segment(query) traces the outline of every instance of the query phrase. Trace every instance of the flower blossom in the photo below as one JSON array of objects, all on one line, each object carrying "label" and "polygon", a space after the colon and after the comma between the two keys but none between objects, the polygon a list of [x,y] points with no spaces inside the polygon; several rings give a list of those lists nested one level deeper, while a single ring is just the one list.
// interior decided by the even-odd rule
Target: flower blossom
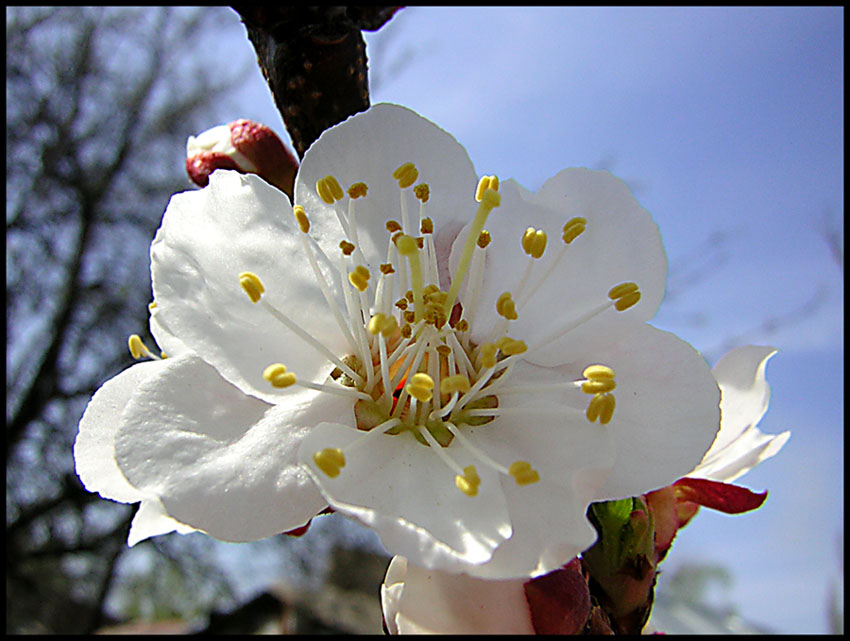
[{"label": "flower blossom", "polygon": [[[588,613],[583,607],[581,586],[567,595],[552,595],[547,608],[534,611],[535,595],[529,591],[529,582],[525,579],[494,581],[415,567],[402,557],[396,555],[389,565],[381,592],[383,614],[387,631],[392,634],[419,633],[552,633],[542,612],[559,621],[572,622],[571,610],[577,610],[579,618]],[[702,460],[686,477],[728,482],[736,479],[764,460],[776,454],[790,437],[789,431],[776,435],[763,434],[756,426],[767,410],[770,391],[765,375],[767,360],[777,352],[772,347],[744,346],[727,352],[711,370],[721,390],[721,426],[714,443]],[[682,523],[676,518],[675,485],[650,494],[649,502],[656,517],[656,536],[664,554]],[[669,509],[658,512],[669,500]],[[556,570],[550,577],[564,571]],[[688,518],[696,511],[691,508]]]},{"label": "flower blossom", "polygon": [[[548,180],[536,194],[494,176],[478,177],[464,148],[444,130],[406,108],[382,103],[326,131],[305,154],[295,181],[294,202],[257,176],[216,170],[206,188],[173,196],[151,248],[153,293],[151,333],[170,358],[134,366],[106,385],[121,392],[96,394],[80,425],[81,440],[100,439],[114,460],[109,469],[173,519],[226,541],[254,540],[301,526],[328,505],[376,530],[387,550],[428,568],[495,578],[536,576],[560,567],[593,542],[596,534],[584,515],[590,502],[635,495],[666,485],[693,468],[713,442],[719,423],[719,391],[703,358],[687,342],[647,324],[664,296],[666,259],[656,225],[620,180],[603,171],[568,168]],[[100,491],[100,479],[77,441],[78,470],[88,489]]]}]

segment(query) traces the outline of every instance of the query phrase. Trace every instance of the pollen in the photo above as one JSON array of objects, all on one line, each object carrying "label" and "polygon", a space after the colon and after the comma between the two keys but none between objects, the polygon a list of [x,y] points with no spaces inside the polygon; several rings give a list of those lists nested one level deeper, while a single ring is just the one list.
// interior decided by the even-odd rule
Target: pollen
[{"label": "pollen", "polygon": [[265,290],[264,286],[257,275],[251,272],[243,272],[239,274],[239,281],[240,285],[253,303],[258,303]]},{"label": "pollen", "polygon": [[277,388],[286,388],[294,385],[297,381],[294,373],[288,372],[284,364],[279,363],[267,366],[263,372],[263,378]]},{"label": "pollen", "polygon": [[354,199],[367,196],[368,186],[363,182],[356,182],[350,186],[347,192],[350,198]]},{"label": "pollen", "polygon": [[395,243],[400,255],[409,256],[416,253],[419,248],[415,238],[407,235],[403,234],[396,239]]},{"label": "pollen", "polygon": [[636,283],[632,282],[625,282],[614,287],[608,292],[608,296],[611,300],[616,301],[614,306],[617,311],[624,311],[635,305],[641,299],[641,293]]},{"label": "pollen", "polygon": [[510,292],[505,292],[498,297],[496,304],[497,313],[501,316],[509,320],[516,320],[518,317],[516,310],[515,302],[513,300]]},{"label": "pollen", "polygon": [[475,199],[478,203],[484,200],[484,195],[487,190],[493,190],[494,192],[498,192],[499,184],[499,179],[495,176],[483,176],[479,181],[476,191]]},{"label": "pollen", "polygon": [[133,358],[138,360],[144,355],[148,354],[149,352],[148,348],[143,343],[141,339],[137,334],[134,334],[129,337],[128,342],[129,350]]},{"label": "pollen", "polygon": [[413,162],[407,162],[397,168],[392,175],[398,182],[401,189],[409,187],[416,181],[419,175],[418,169],[416,167]]},{"label": "pollen", "polygon": [[545,250],[547,243],[547,234],[542,230],[536,230],[532,227],[528,227],[523,235],[521,243],[525,253],[536,259],[541,258]]},{"label": "pollen", "polygon": [[401,224],[397,221],[391,219],[386,222],[385,226],[388,232],[392,234],[402,230]]},{"label": "pollen", "polygon": [[316,185],[316,189],[321,199],[327,204],[333,204],[337,201],[342,199],[345,194],[335,177],[330,175],[318,180]]},{"label": "pollen", "polygon": [[293,212],[300,229],[305,234],[309,232],[310,228],[310,222],[308,217],[304,209],[301,205],[294,205]]},{"label": "pollen", "polygon": [[580,235],[585,231],[587,222],[585,218],[579,217],[575,217],[567,222],[564,226],[562,238],[565,244],[569,245],[571,243]]},{"label": "pollen", "polygon": [[433,219],[426,217],[422,219],[420,226],[420,233],[425,234],[432,234],[434,229]]},{"label": "pollen", "polygon": [[362,265],[358,265],[355,270],[349,273],[349,282],[360,291],[364,292],[369,286],[368,282],[370,277],[370,273],[368,269]]},{"label": "pollen", "polygon": [[427,402],[433,397],[434,382],[432,378],[426,373],[420,372],[413,375],[405,388],[409,394],[421,402]]},{"label": "pollen", "polygon": [[477,495],[480,483],[480,479],[473,465],[469,465],[463,469],[464,474],[456,476],[456,485],[460,491],[468,496],[473,497]]},{"label": "pollen", "polygon": [[346,240],[341,240],[339,246],[345,256],[351,256],[355,249],[355,245]]},{"label": "pollen", "polygon": [[345,456],[341,449],[337,448],[326,448],[313,454],[313,460],[318,468],[331,478],[336,478],[340,473],[341,468],[345,466]]},{"label": "pollen", "polygon": [[593,397],[586,411],[586,417],[591,423],[598,419],[601,424],[607,424],[612,418],[616,403],[614,395],[607,393],[596,393]]},{"label": "pollen", "polygon": [[394,273],[395,269],[391,263],[387,263],[383,264],[380,264],[379,268],[382,274],[387,275]]},{"label": "pollen", "polygon": [[539,481],[540,477],[538,472],[532,468],[531,464],[525,461],[518,460],[511,464],[508,469],[509,474],[513,477],[516,483],[521,486],[535,483]]},{"label": "pollen", "polygon": [[448,377],[441,380],[440,391],[443,394],[451,394],[455,392],[465,393],[469,390],[471,386],[468,378],[461,374]]},{"label": "pollen", "polygon": [[414,187],[414,193],[417,199],[418,199],[424,204],[429,200],[430,196],[430,189],[428,184],[424,183],[420,183]]},{"label": "pollen", "polygon": [[488,230],[482,230],[478,237],[477,242],[477,246],[483,249],[489,245],[491,241],[491,236]]}]

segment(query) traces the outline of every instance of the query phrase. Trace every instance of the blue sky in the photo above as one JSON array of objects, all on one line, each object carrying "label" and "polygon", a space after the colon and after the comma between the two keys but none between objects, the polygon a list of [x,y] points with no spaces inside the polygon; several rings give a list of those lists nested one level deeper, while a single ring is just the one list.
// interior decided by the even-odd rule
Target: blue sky
[{"label": "blue sky", "polygon": [[[705,510],[681,533],[664,568],[669,575],[680,563],[717,562],[733,571],[734,587],[721,601],[733,602],[742,616],[782,632],[825,632],[827,586],[843,580],[839,539],[843,540],[843,395],[844,361],[843,268],[832,257],[823,229],[838,229],[843,250],[843,48],[843,8],[419,8],[402,10],[382,31],[367,35],[373,86],[372,100],[403,103],[442,126],[466,146],[478,172],[514,178],[532,190],[565,166],[604,167],[625,180],[659,224],[671,264],[670,297],[652,323],[688,339],[713,363],[728,347],[743,343],[775,345],[780,350],[766,369],[774,393],[761,430],[774,434],[790,428],[793,437],[781,453],[739,481],[746,486],[771,491],[766,505],[756,513],[732,518]],[[234,115],[263,121],[287,137],[266,86],[256,70]],[[250,61],[254,57],[234,14],[234,49]]]}]

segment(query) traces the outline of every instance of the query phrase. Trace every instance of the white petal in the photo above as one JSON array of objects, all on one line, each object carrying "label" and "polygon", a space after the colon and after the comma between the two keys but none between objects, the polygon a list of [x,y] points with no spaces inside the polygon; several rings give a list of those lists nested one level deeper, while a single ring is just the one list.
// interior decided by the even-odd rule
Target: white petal
[{"label": "white petal", "polygon": [[529,606],[525,596],[524,579],[502,581],[477,579],[463,575],[450,574],[433,570],[425,570],[407,562],[404,557],[395,557],[390,564],[382,590],[382,603],[388,630],[392,634],[534,634]]},{"label": "white petal", "polygon": [[288,197],[256,176],[219,170],[211,175],[209,187],[173,196],[151,250],[153,288],[157,305],[156,317],[165,329],[215,367],[229,382],[263,400],[276,402],[288,393],[273,389],[261,376],[266,365],[281,361],[302,380],[323,381],[334,366],[324,355],[298,337],[260,305],[251,302],[239,284],[239,274],[244,271],[254,272],[266,286],[265,298],[308,331],[335,354],[346,355],[346,343],[331,314],[303,250]]},{"label": "white petal", "polygon": [[[437,232],[453,221],[464,221],[471,218],[476,208],[474,198],[477,176],[466,151],[451,135],[410,109],[394,104],[378,104],[323,132],[306,153],[297,175],[294,201],[304,207],[311,220],[311,231],[326,252],[339,254],[338,243],[344,236],[333,207],[347,211],[349,199],[345,198],[332,207],[320,200],[316,190],[316,182],[328,175],[334,176],[344,191],[358,181],[368,185],[367,196],[355,200],[359,242],[367,261],[374,266],[385,262],[389,236],[384,225],[389,218],[402,222],[399,187],[392,175],[397,167],[412,161],[420,172],[416,183],[425,182],[431,187],[425,215],[433,219]],[[416,221],[412,234],[418,235],[419,202],[412,193],[412,187],[404,190],[412,225]]]},{"label": "white petal", "polygon": [[141,541],[151,537],[174,532],[184,534],[192,532],[196,529],[186,525],[169,516],[158,499],[154,498],[142,501],[132,521],[127,543],[131,547]]},{"label": "white petal", "polygon": [[[491,213],[486,227],[491,234],[484,279],[478,295],[479,302],[472,335],[478,341],[487,339],[497,319],[494,301],[505,291],[511,291],[516,301],[525,296],[517,291],[529,258],[521,248],[521,237],[528,226],[547,232],[548,240],[545,256],[535,262],[526,291],[541,280],[542,284],[518,314],[519,318],[511,323],[509,335],[526,341],[529,345],[566,327],[595,307],[608,301],[607,294],[612,287],[623,282],[637,282],[641,292],[641,301],[623,313],[609,309],[558,339],[547,343],[545,348],[527,355],[526,359],[545,366],[564,363],[572,346],[578,344],[591,346],[603,344],[634,323],[647,320],[655,314],[664,293],[667,261],[658,230],[649,213],[639,205],[623,182],[607,172],[576,168],[564,170],[548,180],[537,194],[532,194],[511,180],[504,182],[500,188],[503,203]],[[561,236],[564,224],[575,216],[587,219],[586,230],[571,243],[551,274],[542,280],[564,246]],[[453,248],[451,262],[453,270],[459,259],[466,233],[461,233]]]},{"label": "white petal", "polygon": [[[496,547],[512,534],[507,511],[497,474],[491,469],[476,464],[481,481],[477,497],[468,497],[455,486],[455,474],[430,448],[420,444],[408,433],[398,435],[370,434],[368,443],[346,451],[347,447],[365,434],[353,428],[328,423],[320,425],[308,435],[301,447],[300,458],[312,475],[332,507],[359,520],[376,531],[387,549],[405,556],[423,567],[458,570],[468,564],[479,564],[488,560]],[[312,455],[326,448],[344,449],[346,463],[338,477],[330,478],[316,467]],[[477,462],[454,443],[444,450],[462,469]]]},{"label": "white petal", "polygon": [[145,494],[130,484],[118,466],[115,454],[115,437],[120,425],[122,412],[133,394],[142,382],[158,373],[165,366],[165,361],[149,361],[133,365],[102,385],[92,397],[79,423],[79,431],[74,444],[74,456],[77,473],[87,490],[98,493],[104,498],[126,503],[132,503],[142,500]]},{"label": "white petal", "polygon": [[767,362],[777,351],[771,347],[745,346],[730,351],[721,358],[712,370],[721,391],[721,427],[716,439],[700,464],[687,476],[730,482],[736,479],[764,460],[776,454],[790,437],[789,431],[776,435],[763,434],[756,426],[766,412],[769,402],[770,390],[765,374]]},{"label": "white petal", "polygon": [[700,354],[691,346],[674,335],[647,325],[643,325],[619,341],[586,355],[584,360],[575,363],[576,369],[596,362],[611,367],[616,374],[616,408],[611,422],[604,426],[592,425],[610,431],[615,450],[615,460],[611,475],[603,486],[597,490],[596,501],[634,496],[670,484],[688,473],[703,456],[715,438],[720,422],[720,392],[707,364]]},{"label": "white petal", "polygon": [[273,406],[241,393],[199,358],[188,356],[163,362],[167,365],[141,384],[128,404],[115,442],[119,465],[131,483],[147,494],[158,496],[169,516],[222,540],[237,541],[257,540],[302,525],[326,505],[317,489],[295,460],[299,443],[315,423],[328,418],[342,421],[347,413],[353,421],[351,400],[321,396],[313,391],[293,392],[284,404]]}]

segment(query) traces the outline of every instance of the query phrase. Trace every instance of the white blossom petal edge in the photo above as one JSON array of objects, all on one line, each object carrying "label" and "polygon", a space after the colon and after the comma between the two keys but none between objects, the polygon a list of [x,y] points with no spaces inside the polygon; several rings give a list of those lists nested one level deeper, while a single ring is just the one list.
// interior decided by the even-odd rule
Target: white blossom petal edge
[{"label": "white blossom petal edge", "polygon": [[763,461],[777,454],[790,437],[790,430],[776,435],[763,434],[756,426],[768,409],[770,392],[765,373],[768,360],[777,352],[776,348],[748,345],[728,351],[715,365],[712,371],[721,391],[721,427],[713,444],[700,463],[686,476],[715,480],[730,483]]}]

